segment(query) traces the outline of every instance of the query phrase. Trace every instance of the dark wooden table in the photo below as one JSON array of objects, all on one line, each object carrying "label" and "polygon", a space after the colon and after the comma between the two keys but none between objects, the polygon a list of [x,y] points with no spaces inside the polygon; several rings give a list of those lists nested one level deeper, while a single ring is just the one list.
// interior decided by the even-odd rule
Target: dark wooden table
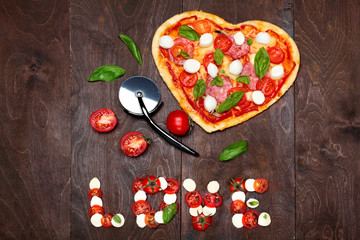
[{"label": "dark wooden table", "polygon": [[[0,239],[244,239],[358,239],[360,235],[360,183],[360,158],[358,151],[360,147],[360,51],[360,4],[358,0],[314,1],[277,0],[271,1],[188,1],[99,1],[83,0],[13,1],[1,0],[0,5],[0,103],[1,110],[0,137]],[[212,13],[234,23],[255,19],[269,21],[283,28],[294,37],[301,53],[301,67],[295,84],[278,102],[265,112],[242,124],[222,132],[208,134],[196,125],[191,134],[179,139],[199,151],[201,156],[196,158],[171,147],[153,131],[145,121],[125,114],[118,100],[118,88],[125,79],[134,75],[145,75],[153,79],[160,88],[164,105],[153,118],[164,129],[167,115],[180,107],[162,80],[152,58],[151,43],[154,32],[161,23],[175,14],[196,9]],[[177,178],[181,182],[189,176],[197,182],[199,190],[204,193],[208,182],[215,179],[220,182],[224,203],[213,218],[213,225],[204,233],[193,229],[184,198],[186,192],[182,188],[177,196],[182,209],[171,222],[156,229],[138,228],[131,210],[133,195],[130,189],[134,178],[147,174]],[[270,227],[260,227],[254,230],[237,229],[231,224],[230,197],[227,180],[237,176],[269,179],[270,187],[265,194],[255,196],[262,202],[258,210],[270,212],[272,219]],[[122,212],[126,219],[125,227],[118,229],[95,228],[90,224],[88,215],[89,203],[87,196],[89,180],[95,175],[101,180],[105,210],[109,212]],[[126,132],[135,130],[151,136],[153,143],[144,154],[136,158],[127,158],[119,149],[119,140]],[[114,110],[119,118],[116,130],[106,134],[99,134],[91,129],[88,118],[93,111],[103,106]],[[102,82],[90,83],[86,81],[91,72],[99,66],[110,64],[121,66],[127,70],[126,75],[113,83]],[[217,158],[222,149],[236,140],[247,140],[250,148],[244,156],[228,162],[219,162]],[[117,36],[120,33],[127,34],[137,42],[142,52],[144,64],[141,68]],[[155,207],[161,202],[162,194],[157,194],[149,200]]]}]

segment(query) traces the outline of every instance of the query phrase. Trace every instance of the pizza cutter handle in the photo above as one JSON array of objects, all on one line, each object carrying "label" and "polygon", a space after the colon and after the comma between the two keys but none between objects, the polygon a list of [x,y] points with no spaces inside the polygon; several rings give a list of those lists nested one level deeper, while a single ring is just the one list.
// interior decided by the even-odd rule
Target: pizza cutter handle
[{"label": "pizza cutter handle", "polygon": [[181,150],[197,157],[200,155],[197,152],[183,144],[174,138],[158,126],[150,117],[149,113],[146,108],[142,98],[142,97],[141,93],[140,95],[137,95],[139,103],[141,109],[143,114],[144,114],[147,121],[158,134],[169,143],[175,147]]}]

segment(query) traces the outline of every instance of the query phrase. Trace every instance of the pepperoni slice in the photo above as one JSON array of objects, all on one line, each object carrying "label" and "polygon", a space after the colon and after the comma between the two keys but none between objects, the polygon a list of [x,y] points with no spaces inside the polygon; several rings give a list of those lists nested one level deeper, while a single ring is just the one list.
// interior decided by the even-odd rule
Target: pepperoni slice
[{"label": "pepperoni slice", "polygon": [[206,95],[209,95],[214,97],[217,101],[217,102],[221,103],[227,98],[227,94],[230,89],[232,88],[232,84],[227,76],[223,75],[218,75],[222,78],[223,82],[223,86],[220,87],[216,85],[211,85],[211,81],[214,79],[210,76],[208,76],[207,81]]},{"label": "pepperoni slice", "polygon": [[186,52],[190,57],[190,59],[193,55],[194,47],[193,43],[189,40],[185,38],[178,38],[174,40],[174,44],[169,50],[169,56],[171,61],[173,62],[177,65],[183,65],[186,59],[178,52]]},{"label": "pepperoni slice", "polygon": [[230,40],[232,44],[230,48],[225,52],[223,53],[229,56],[233,59],[239,59],[243,56],[249,53],[250,51],[250,47],[247,43],[246,45],[246,40],[245,38],[244,44],[240,45],[240,46],[235,43],[234,38],[234,34],[230,34],[232,35],[228,35],[228,37]]},{"label": "pepperoni slice", "polygon": [[256,75],[254,65],[253,65],[249,62],[243,66],[243,71],[242,69],[241,75],[246,75],[250,77],[250,84],[246,85],[252,90],[257,90],[257,89],[256,85],[259,80],[258,76]]}]

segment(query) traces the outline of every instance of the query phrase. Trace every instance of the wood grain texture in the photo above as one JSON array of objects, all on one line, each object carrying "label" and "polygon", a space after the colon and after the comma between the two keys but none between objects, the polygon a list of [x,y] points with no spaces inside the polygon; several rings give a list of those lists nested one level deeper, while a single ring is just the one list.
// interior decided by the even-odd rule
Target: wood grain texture
[{"label": "wood grain texture", "polygon": [[0,177],[1,181],[0,194],[0,239],[65,239],[70,237],[69,225],[70,217],[70,123],[69,38],[68,1],[57,2],[53,1],[40,2],[20,1],[0,1],[0,54],[0,106],[2,117],[0,124],[0,154],[1,164]]}]

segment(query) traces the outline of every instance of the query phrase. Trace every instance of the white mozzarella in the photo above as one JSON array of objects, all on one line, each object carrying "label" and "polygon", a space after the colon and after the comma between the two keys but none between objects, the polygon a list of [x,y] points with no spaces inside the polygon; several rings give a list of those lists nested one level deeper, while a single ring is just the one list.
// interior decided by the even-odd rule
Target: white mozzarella
[{"label": "white mozzarella", "polygon": [[241,191],[236,191],[238,192],[234,192],[231,197],[232,199],[232,201],[239,200],[243,201],[244,203],[245,201],[245,193]]},{"label": "white mozzarella", "polygon": [[211,113],[215,110],[217,106],[217,102],[215,98],[209,95],[207,95],[204,100],[204,106],[207,111]]},{"label": "white mozzarella", "polygon": [[262,212],[259,216],[258,220],[258,224],[261,226],[265,226],[263,227],[270,225],[271,221],[270,215],[268,213],[264,212]]},{"label": "white mozzarella", "polygon": [[215,64],[211,63],[210,62],[207,68],[207,70],[209,74],[212,78],[215,78],[217,75],[219,71],[218,70],[217,66]]},{"label": "white mozzarella", "polygon": [[91,207],[95,205],[98,205],[102,207],[103,205],[102,199],[96,196],[93,196],[90,202],[90,205]]},{"label": "white mozzarella", "polygon": [[250,192],[254,192],[255,191],[254,186],[255,179],[247,179],[245,182],[245,186],[246,190]]},{"label": "white mozzarella", "polygon": [[264,95],[261,91],[257,90],[252,93],[252,98],[253,102],[257,105],[259,105],[263,104],[265,100],[265,96]]},{"label": "white mozzarella", "polygon": [[202,35],[201,36],[199,41],[199,45],[202,47],[206,47],[210,46],[213,42],[213,37],[210,33],[206,33]]},{"label": "white mozzarella", "polygon": [[193,59],[189,59],[185,60],[185,61],[183,66],[185,71],[192,74],[193,73],[195,73],[199,71],[201,64],[197,60]]},{"label": "white mozzarella", "polygon": [[162,36],[159,40],[159,46],[165,49],[169,49],[170,48],[174,45],[174,41],[173,40],[170,36],[166,35]]},{"label": "white mozzarella", "polygon": [[156,222],[160,224],[164,224],[163,215],[163,211],[157,211],[154,216]]},{"label": "white mozzarella", "polygon": [[284,69],[282,65],[277,65],[273,67],[270,72],[270,75],[272,79],[279,79],[283,77],[284,75]]},{"label": "white mozzarella", "polygon": [[252,65],[254,65],[254,61],[255,57],[256,54],[249,54],[250,61]]},{"label": "white mozzarella", "polygon": [[253,198],[249,198],[246,203],[246,205],[250,208],[255,208],[259,206],[259,202],[258,200]]},{"label": "white mozzarella", "polygon": [[145,192],[146,191],[140,190],[136,192],[134,196],[134,201],[136,202],[140,200],[146,200],[147,196]]},{"label": "white mozzarella", "polygon": [[203,208],[201,205],[196,208],[189,208],[189,211],[190,215],[195,217],[202,213],[203,212]]},{"label": "white mozzarella", "polygon": [[113,226],[118,228],[123,226],[125,222],[125,219],[123,215],[119,213],[114,215],[120,216],[118,217],[122,220],[121,221],[120,223],[115,222],[113,217],[111,221],[111,222]]},{"label": "white mozzarella", "polygon": [[232,216],[232,221],[233,225],[237,228],[242,228],[243,226],[242,220],[243,216],[243,214],[234,214],[233,218]]},{"label": "white mozzarella", "polygon": [[161,190],[165,190],[167,187],[167,182],[165,178],[163,177],[159,177],[158,179],[160,182],[160,188]]},{"label": "white mozzarella", "polygon": [[216,211],[216,210],[215,206],[214,208],[211,208],[206,206],[204,207],[203,208],[203,214],[206,216],[211,216],[215,215]]},{"label": "white mozzarella", "polygon": [[96,188],[100,188],[100,182],[98,178],[96,177],[95,177],[92,179],[91,180],[89,184],[89,188],[91,189]]},{"label": "white mozzarella", "polygon": [[261,44],[266,45],[270,43],[271,39],[270,35],[268,33],[264,32],[259,32],[256,37],[256,41]]},{"label": "white mozzarella", "polygon": [[190,192],[195,190],[196,189],[196,185],[195,181],[189,178],[185,179],[183,182],[183,186],[185,189],[186,190]]},{"label": "white mozzarella", "polygon": [[140,214],[136,217],[136,221],[137,225],[141,228],[144,228],[146,226],[145,219],[145,214]]},{"label": "white mozzarella", "polygon": [[244,44],[245,40],[245,38],[242,32],[237,32],[234,36],[234,40],[236,44],[236,45],[240,45]]},{"label": "white mozzarella", "polygon": [[102,226],[101,221],[101,219],[103,215],[99,213],[95,213],[91,218],[90,220],[92,225],[96,227],[100,227]]},{"label": "white mozzarella", "polygon": [[232,61],[229,66],[228,70],[231,74],[238,75],[242,72],[243,67],[241,62],[239,61],[241,60],[234,60],[236,61]]},{"label": "white mozzarella", "polygon": [[164,198],[164,202],[169,205],[176,202],[177,197],[176,194],[165,194],[163,200]]},{"label": "white mozzarella", "polygon": [[207,191],[211,193],[215,193],[219,191],[220,186],[218,182],[216,181],[212,181],[208,183],[207,187]]}]

